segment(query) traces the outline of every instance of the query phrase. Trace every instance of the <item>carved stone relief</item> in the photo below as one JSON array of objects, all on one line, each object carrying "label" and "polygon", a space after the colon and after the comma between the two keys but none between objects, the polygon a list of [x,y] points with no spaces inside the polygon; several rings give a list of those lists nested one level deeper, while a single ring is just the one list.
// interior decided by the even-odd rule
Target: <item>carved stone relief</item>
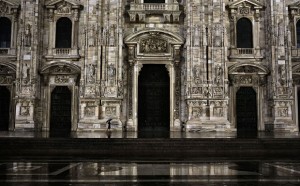
[{"label": "carved stone relief", "polygon": [[63,66],[58,66],[52,69],[53,74],[54,73],[71,73],[72,71],[69,67]]},{"label": "carved stone relief", "polygon": [[167,41],[164,40],[160,38],[150,38],[142,40],[141,39],[140,46],[140,52],[143,53],[167,53],[168,51]]},{"label": "carved stone relief", "polygon": [[30,101],[22,101],[21,104],[20,111],[19,115],[22,116],[30,116]]},{"label": "carved stone relief", "polygon": [[71,5],[68,3],[64,1],[62,2],[64,3],[59,4],[56,11],[57,11],[57,14],[71,14]]},{"label": "carved stone relief", "polygon": [[56,75],[54,81],[55,83],[60,84],[68,83],[69,82],[69,78],[71,78],[67,75]]},{"label": "carved stone relief", "polygon": [[190,119],[200,119],[202,116],[204,112],[202,107],[193,107],[192,110],[192,118]]},{"label": "carved stone relief", "polygon": [[12,84],[13,80],[13,77],[12,76],[0,75],[0,85],[3,85]]},{"label": "carved stone relief", "polygon": [[111,106],[107,106],[106,108],[105,106],[105,115],[109,117],[115,117],[117,113],[117,111],[116,107]]}]

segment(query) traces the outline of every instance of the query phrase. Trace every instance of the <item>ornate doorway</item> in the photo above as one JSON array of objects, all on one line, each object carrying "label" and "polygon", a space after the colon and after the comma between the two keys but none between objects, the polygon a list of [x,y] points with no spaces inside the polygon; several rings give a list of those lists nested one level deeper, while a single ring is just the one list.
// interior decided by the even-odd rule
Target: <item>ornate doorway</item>
[{"label": "ornate doorway", "polygon": [[152,133],[161,132],[169,132],[170,128],[170,80],[168,72],[165,65],[157,64],[144,64],[139,76],[138,83],[138,130],[142,132],[154,132]]},{"label": "ornate doorway", "polygon": [[10,91],[4,86],[0,86],[0,131],[8,131],[9,129],[9,122],[10,122],[9,118],[10,114],[9,115],[10,105]]},{"label": "ornate doorway", "polygon": [[72,94],[68,87],[66,86],[56,86],[52,92],[51,95],[51,100],[50,121],[50,134],[60,133],[69,134],[71,130],[71,110]]},{"label": "ornate doorway", "polygon": [[238,136],[239,134],[243,135],[247,135],[251,134],[252,135],[256,134],[257,130],[257,124],[258,120],[257,113],[257,98],[255,90],[251,87],[241,87],[238,91],[236,95],[236,119]]}]

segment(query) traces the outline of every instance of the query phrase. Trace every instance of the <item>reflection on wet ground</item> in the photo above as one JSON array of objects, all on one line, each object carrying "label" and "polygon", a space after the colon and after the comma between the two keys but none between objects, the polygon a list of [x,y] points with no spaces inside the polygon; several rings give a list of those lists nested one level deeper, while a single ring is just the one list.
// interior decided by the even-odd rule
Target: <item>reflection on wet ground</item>
[{"label": "reflection on wet ground", "polygon": [[190,186],[203,185],[207,186],[224,185],[230,186],[241,185],[300,185],[300,161],[280,161],[276,162],[260,161],[194,161],[190,162],[186,161],[169,162],[155,161],[142,161],[132,162],[101,160],[85,160],[81,161],[57,160],[51,160],[47,161],[0,161],[0,186],[8,185],[13,186],[17,185],[28,186],[39,185],[43,186],[56,185],[103,185],[107,186],[144,185],[167,185]]},{"label": "reflection on wet ground", "polygon": [[149,132],[125,132],[113,130],[109,132],[103,131],[81,131],[69,133],[61,133],[57,132],[57,133],[42,132],[24,131],[20,131],[6,132],[0,131],[0,138],[7,137],[14,137],[19,138],[17,137],[34,138],[300,138],[299,132],[290,133],[292,132],[262,132],[246,133],[228,132],[202,131],[180,132],[181,131],[175,132],[155,132],[157,133]]}]

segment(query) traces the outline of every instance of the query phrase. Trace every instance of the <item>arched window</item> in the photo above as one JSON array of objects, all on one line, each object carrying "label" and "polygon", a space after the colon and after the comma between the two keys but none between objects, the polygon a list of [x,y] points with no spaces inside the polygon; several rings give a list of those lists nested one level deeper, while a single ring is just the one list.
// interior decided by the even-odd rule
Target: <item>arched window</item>
[{"label": "arched window", "polygon": [[55,48],[71,48],[72,34],[72,23],[70,19],[65,17],[61,17],[63,18],[58,19],[56,25],[56,37]]},{"label": "arched window", "polygon": [[297,37],[297,48],[300,48],[300,20],[298,20],[296,25]]},{"label": "arched window", "polygon": [[237,48],[253,48],[253,39],[252,28],[252,24],[250,20],[246,18],[242,18],[240,19],[239,19],[236,26],[237,36]]},{"label": "arched window", "polygon": [[4,17],[0,17],[0,48],[10,48],[11,40],[11,25],[12,25],[10,20],[8,18]]},{"label": "arched window", "polygon": [[165,0],[144,0],[144,3],[165,3]]}]

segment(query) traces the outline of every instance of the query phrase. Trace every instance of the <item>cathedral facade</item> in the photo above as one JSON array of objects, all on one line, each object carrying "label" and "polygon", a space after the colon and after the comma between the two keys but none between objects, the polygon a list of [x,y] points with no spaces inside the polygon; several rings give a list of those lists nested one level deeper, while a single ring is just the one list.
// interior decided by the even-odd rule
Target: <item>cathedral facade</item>
[{"label": "cathedral facade", "polygon": [[227,131],[299,131],[300,61],[300,1],[294,0],[108,0],[0,0],[0,130],[77,131],[107,130],[106,119],[113,118],[112,126],[115,130],[132,131],[185,131],[202,130]]}]

